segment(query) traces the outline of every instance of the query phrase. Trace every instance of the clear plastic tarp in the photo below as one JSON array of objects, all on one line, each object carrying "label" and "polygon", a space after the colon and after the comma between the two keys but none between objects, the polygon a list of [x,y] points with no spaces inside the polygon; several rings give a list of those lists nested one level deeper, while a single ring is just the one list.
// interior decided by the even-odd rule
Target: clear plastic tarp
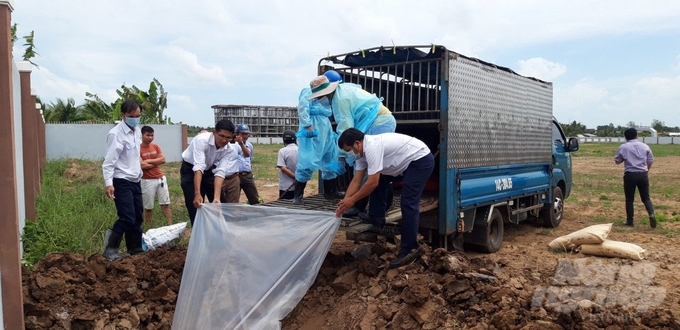
[{"label": "clear plastic tarp", "polygon": [[336,218],[332,212],[310,211],[271,207],[234,204],[204,204],[198,211],[192,231],[173,322],[172,329],[280,329],[280,322],[299,302],[313,283],[340,225],[340,218]]}]

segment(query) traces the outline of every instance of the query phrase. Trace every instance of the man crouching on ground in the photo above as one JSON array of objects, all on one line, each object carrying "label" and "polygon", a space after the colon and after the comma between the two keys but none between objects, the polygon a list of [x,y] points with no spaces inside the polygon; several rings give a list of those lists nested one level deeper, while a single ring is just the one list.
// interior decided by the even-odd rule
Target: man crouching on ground
[{"label": "man crouching on ground", "polygon": [[[386,199],[389,186],[395,177],[403,175],[403,187],[401,193],[401,250],[397,258],[390,263],[391,268],[399,267],[415,259],[418,247],[417,236],[419,221],[419,204],[424,187],[434,168],[434,158],[430,150],[425,143],[413,137],[397,133],[385,133],[378,135],[366,135],[357,129],[349,128],[342,133],[338,140],[339,147],[349,153],[354,153],[356,157],[355,174],[347,190],[345,198],[339,202],[335,215],[339,217],[359,200],[364,197],[370,195],[369,212],[370,221],[375,227],[380,228],[385,224]],[[363,187],[361,181],[367,171],[369,177]]]}]

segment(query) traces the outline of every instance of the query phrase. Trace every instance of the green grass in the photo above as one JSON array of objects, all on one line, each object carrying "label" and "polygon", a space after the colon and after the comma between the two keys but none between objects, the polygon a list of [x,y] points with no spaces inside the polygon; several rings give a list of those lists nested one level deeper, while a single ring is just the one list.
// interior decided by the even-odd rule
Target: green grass
[{"label": "green grass", "polygon": [[[579,145],[579,151],[572,153],[573,157],[614,157],[618,148],[622,143],[584,143]],[[673,145],[663,145],[649,144],[650,147],[655,157],[676,156],[680,156],[680,145],[675,144]]]}]

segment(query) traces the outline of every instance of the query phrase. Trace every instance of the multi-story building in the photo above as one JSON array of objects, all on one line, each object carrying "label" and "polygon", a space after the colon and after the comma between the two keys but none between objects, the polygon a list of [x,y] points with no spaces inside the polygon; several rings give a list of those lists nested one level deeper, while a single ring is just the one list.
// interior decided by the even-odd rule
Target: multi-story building
[{"label": "multi-story building", "polygon": [[231,121],[236,125],[245,124],[249,126],[252,137],[280,137],[284,131],[289,129],[294,131],[298,130],[299,121],[296,107],[276,106],[240,105],[213,105],[215,122],[223,119],[227,119]]}]

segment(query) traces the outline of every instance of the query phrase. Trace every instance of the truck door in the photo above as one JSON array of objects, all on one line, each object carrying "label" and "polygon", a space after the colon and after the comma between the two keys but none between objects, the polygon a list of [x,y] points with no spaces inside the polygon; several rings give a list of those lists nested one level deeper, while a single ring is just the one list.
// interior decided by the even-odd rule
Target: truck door
[{"label": "truck door", "polygon": [[565,146],[567,145],[567,140],[561,128],[557,122],[553,121],[552,128],[553,150],[553,167],[555,184],[560,180],[564,180],[566,191],[564,191],[565,197],[569,195],[572,180],[571,161],[571,154]]}]

